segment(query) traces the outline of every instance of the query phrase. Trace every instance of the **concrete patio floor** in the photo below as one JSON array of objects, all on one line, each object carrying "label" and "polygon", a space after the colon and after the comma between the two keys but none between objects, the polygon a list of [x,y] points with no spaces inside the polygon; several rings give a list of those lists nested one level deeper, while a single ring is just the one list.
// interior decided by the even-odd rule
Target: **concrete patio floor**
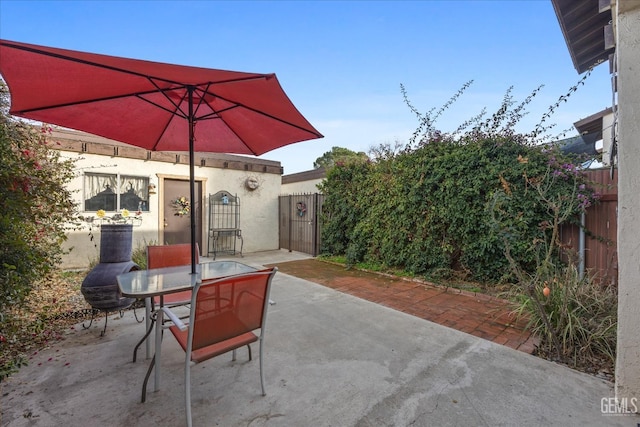
[{"label": "concrete patio floor", "polygon": [[[639,416],[606,416],[601,413],[601,400],[613,397],[612,384],[523,352],[280,272],[274,278],[271,298],[277,303],[269,308],[264,361],[267,395],[260,395],[259,367],[257,357],[249,363],[245,349],[238,350],[238,360],[232,363],[230,355],[224,355],[192,368],[192,395],[193,418],[195,426],[512,426],[592,426],[612,425],[637,427]],[[2,384],[2,426],[184,426],[184,354],[172,336],[164,336],[162,361],[163,379],[161,391],[148,393],[146,403],[140,403],[141,386],[148,363],[140,352],[137,363],[132,363],[132,349],[145,328],[134,320],[133,311],[127,311],[123,318],[111,314],[106,337],[100,338],[101,322],[86,331],[78,326],[62,341],[32,357],[29,364]],[[257,266],[307,258],[305,254],[273,251],[247,255],[238,261]]]}]

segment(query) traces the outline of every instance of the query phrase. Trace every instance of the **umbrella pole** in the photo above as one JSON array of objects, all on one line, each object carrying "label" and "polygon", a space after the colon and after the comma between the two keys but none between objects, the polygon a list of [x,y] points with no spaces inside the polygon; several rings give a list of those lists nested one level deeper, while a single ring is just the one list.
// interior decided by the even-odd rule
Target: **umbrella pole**
[{"label": "umbrella pole", "polygon": [[189,139],[190,183],[190,195],[191,207],[190,212],[191,252],[191,273],[196,274],[196,223],[195,194],[194,149],[194,125],[193,98],[194,86],[188,86],[188,101],[189,111],[188,115],[189,127]]}]

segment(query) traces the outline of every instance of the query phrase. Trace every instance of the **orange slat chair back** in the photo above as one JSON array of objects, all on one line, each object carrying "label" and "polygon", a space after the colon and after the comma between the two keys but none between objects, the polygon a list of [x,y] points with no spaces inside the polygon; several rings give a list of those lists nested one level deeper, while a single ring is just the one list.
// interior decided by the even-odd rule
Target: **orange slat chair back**
[{"label": "orange slat chair back", "polygon": [[[147,268],[150,269],[155,268],[170,267],[186,265],[190,265],[191,261],[191,244],[175,244],[173,245],[159,245],[147,246]],[[199,251],[197,243],[196,246],[196,263],[199,263]]]},{"label": "orange slat chair back", "polygon": [[[155,245],[147,246],[147,269],[191,265],[191,244],[175,244],[173,245]],[[191,298],[191,291],[184,291],[164,296],[164,303],[168,305],[183,304],[187,304]],[[196,263],[199,263],[199,249],[196,242]],[[153,302],[157,305],[160,303],[160,299],[156,297]]]}]

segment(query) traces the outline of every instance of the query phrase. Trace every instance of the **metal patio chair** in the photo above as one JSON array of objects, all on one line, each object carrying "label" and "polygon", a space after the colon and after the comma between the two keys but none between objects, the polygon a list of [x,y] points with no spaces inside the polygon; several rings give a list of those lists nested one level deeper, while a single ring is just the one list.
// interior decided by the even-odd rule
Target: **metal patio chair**
[{"label": "metal patio chair", "polygon": [[[147,246],[147,269],[182,266],[191,264],[191,244],[174,244],[172,245],[151,245]],[[146,341],[146,351],[148,356],[150,352],[150,342],[148,338],[152,330],[154,320],[152,313],[156,308],[160,306],[160,298],[154,298],[152,302],[150,299],[145,299],[145,305],[146,333],[134,348],[133,362],[136,361],[137,351],[141,344]],[[191,301],[192,291],[185,291],[169,294],[163,297],[163,303],[167,306],[172,307],[184,305],[188,305]],[[199,263],[199,249],[196,242],[196,263]]]},{"label": "metal patio chair", "polygon": [[[236,349],[246,345],[251,360],[251,343],[259,341],[260,376],[262,395],[266,394],[264,385],[263,362],[263,348],[267,310],[272,279],[277,271],[277,267],[254,272],[241,274],[215,280],[204,281],[195,287],[192,295],[189,325],[185,324],[169,307],[162,307],[163,311],[173,323],[169,329],[185,352],[185,392],[187,425],[192,426],[191,407],[191,366],[232,350],[234,361]],[[259,336],[254,332],[259,329]]]}]

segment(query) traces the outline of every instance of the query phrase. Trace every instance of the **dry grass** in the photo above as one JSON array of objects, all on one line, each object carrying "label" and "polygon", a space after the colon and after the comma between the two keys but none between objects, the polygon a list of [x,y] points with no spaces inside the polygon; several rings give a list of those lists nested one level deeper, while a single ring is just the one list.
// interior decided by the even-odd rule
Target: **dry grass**
[{"label": "dry grass", "polygon": [[54,271],[35,285],[24,307],[8,311],[0,324],[0,380],[21,365],[26,363],[36,353],[63,339],[65,335],[73,330],[78,323],[91,317],[91,308],[85,301],[80,288],[86,272],[70,272]]}]

